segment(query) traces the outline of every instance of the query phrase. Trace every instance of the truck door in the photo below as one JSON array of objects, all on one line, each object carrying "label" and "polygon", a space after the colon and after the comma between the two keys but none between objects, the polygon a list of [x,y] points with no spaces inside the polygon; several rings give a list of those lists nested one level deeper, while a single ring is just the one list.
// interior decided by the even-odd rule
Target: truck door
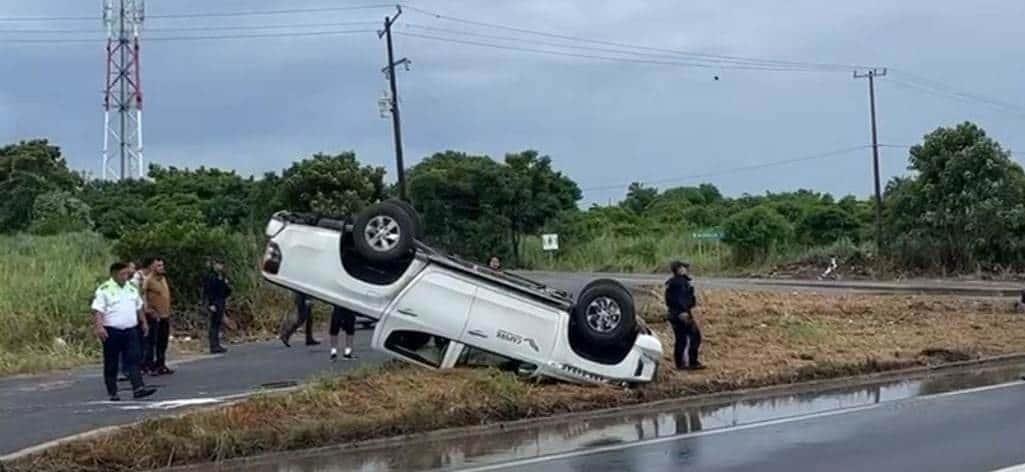
[{"label": "truck door", "polygon": [[548,361],[555,343],[561,316],[558,310],[514,295],[500,289],[483,286],[478,289],[461,341],[465,344],[496,354],[504,355],[517,360],[528,361],[540,366]]},{"label": "truck door", "polygon": [[397,356],[429,367],[440,368],[447,349],[457,342],[464,330],[477,289],[476,285],[467,282],[446,272],[428,269],[412,282],[411,286],[392,304],[386,315],[379,323],[374,336],[374,346]]}]

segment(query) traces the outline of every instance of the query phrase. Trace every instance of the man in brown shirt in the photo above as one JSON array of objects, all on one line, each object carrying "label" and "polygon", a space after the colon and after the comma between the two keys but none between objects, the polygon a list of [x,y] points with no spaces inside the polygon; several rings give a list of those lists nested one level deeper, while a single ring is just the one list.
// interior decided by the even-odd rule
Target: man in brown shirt
[{"label": "man in brown shirt", "polygon": [[145,305],[144,310],[150,326],[149,333],[150,340],[147,344],[146,363],[150,368],[151,375],[167,375],[175,373],[166,366],[166,354],[170,335],[171,295],[166,274],[165,260],[155,257],[150,267],[150,274],[143,283],[143,290]]}]

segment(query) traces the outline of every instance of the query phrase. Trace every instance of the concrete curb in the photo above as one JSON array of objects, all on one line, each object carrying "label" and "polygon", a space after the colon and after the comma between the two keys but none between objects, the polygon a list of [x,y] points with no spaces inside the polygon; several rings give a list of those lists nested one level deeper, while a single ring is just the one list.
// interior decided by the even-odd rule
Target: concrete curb
[{"label": "concrete curb", "polygon": [[[364,449],[382,449],[417,442],[429,442],[443,440],[452,440],[496,432],[514,431],[576,420],[626,416],[655,408],[705,406],[711,404],[760,399],[778,396],[824,391],[899,380],[911,380],[937,374],[947,374],[962,370],[997,367],[1004,365],[1025,363],[1025,353],[1016,353],[973,360],[910,368],[869,374],[763,387],[661,400],[605,409],[496,423],[485,425],[452,428],[337,445],[293,451],[283,451],[227,460],[216,464],[221,467],[240,467],[265,460],[269,457],[282,458],[296,458],[320,453]],[[109,427],[72,436],[23,450],[0,458],[0,462],[11,460],[34,454],[70,441],[89,438],[115,431],[119,428],[137,425],[141,422]],[[209,470],[210,463],[180,466],[166,470],[178,472],[197,472]],[[218,405],[194,409],[173,416],[180,416],[194,412],[220,408],[237,402],[253,394],[247,394]],[[292,387],[285,389],[275,390],[269,393],[279,394],[297,390],[302,387]]]}]

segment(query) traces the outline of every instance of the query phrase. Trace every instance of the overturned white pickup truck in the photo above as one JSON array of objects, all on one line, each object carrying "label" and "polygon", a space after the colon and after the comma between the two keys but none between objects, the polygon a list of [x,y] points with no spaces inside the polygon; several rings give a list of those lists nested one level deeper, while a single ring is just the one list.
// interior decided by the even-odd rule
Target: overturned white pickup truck
[{"label": "overturned white pickup truck", "polygon": [[269,240],[262,268],[263,277],[272,283],[377,320],[371,347],[406,361],[434,369],[487,365],[510,369],[527,376],[545,376],[572,382],[634,384],[652,381],[662,352],[661,344],[636,315],[631,292],[614,280],[595,280],[586,286],[575,301],[569,294],[508,273],[495,271],[440,252],[420,242],[424,225],[411,205],[398,200],[389,200],[370,207],[354,218],[330,219],[315,215],[278,212],[265,228]]}]

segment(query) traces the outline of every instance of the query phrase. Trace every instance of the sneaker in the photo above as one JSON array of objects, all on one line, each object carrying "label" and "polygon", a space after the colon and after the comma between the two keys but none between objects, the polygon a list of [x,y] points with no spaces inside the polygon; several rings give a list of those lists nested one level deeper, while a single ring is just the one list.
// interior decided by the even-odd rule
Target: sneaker
[{"label": "sneaker", "polygon": [[333,348],[332,348],[330,352],[330,358],[332,362],[336,361],[337,359],[338,354],[337,349]]},{"label": "sneaker", "polygon": [[322,344],[318,341],[314,339],[311,338],[306,340],[306,345],[309,346],[314,346]]},{"label": "sneaker", "polygon": [[353,359],[358,358],[358,356],[354,355],[351,348],[346,348],[344,354],[344,358],[348,360],[352,360]]},{"label": "sneaker", "polygon": [[127,374],[121,374],[118,379],[118,382],[125,382],[129,381]]},{"label": "sneaker", "polygon": [[279,338],[284,345],[289,348],[291,348],[290,342],[290,336],[289,336],[285,334],[280,334]]},{"label": "sneaker", "polygon": [[116,394],[109,397],[109,401],[114,402],[118,402],[120,401],[120,397]]},{"label": "sneaker", "polygon": [[133,392],[133,399],[140,399],[148,397],[156,393],[156,389],[151,387],[142,387]]},{"label": "sneaker", "polygon": [[211,348],[210,353],[213,354],[223,354],[227,352],[228,351],[224,347],[218,346],[214,348]]},{"label": "sneaker", "polygon": [[686,368],[689,370],[703,370],[707,368],[705,365],[700,362]]},{"label": "sneaker", "polygon": [[165,366],[162,366],[155,369],[153,375],[158,376],[168,375],[172,375],[176,372],[175,371]]}]

